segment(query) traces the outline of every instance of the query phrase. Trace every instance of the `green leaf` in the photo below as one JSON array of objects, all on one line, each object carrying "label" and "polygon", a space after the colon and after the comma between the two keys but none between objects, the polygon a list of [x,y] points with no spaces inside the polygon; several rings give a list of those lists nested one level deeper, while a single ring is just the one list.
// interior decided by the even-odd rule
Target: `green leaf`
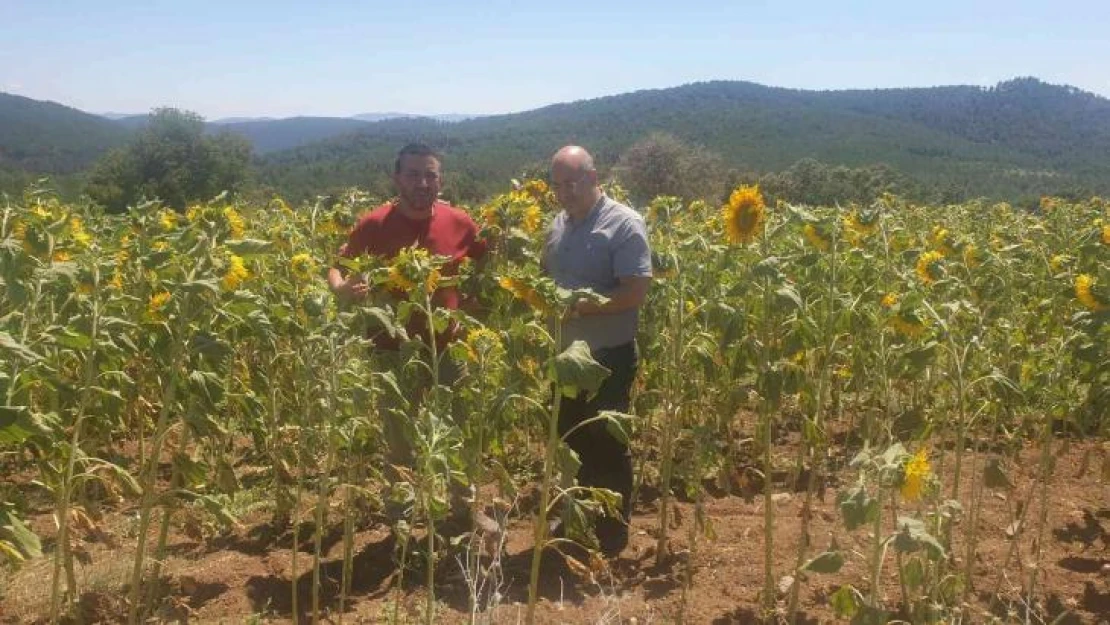
[{"label": "green leaf", "polygon": [[831,595],[830,600],[830,604],[837,617],[842,618],[851,618],[859,611],[861,603],[858,591],[853,587],[849,585],[844,585]]},{"label": "green leaf", "polygon": [[896,550],[903,552],[912,552],[925,548],[933,559],[940,559],[944,557],[944,547],[927,531],[923,521],[909,517],[898,517],[898,523],[899,531],[893,536],[892,543]]},{"label": "green leaf", "polygon": [[18,519],[9,508],[0,508],[0,541],[8,544],[15,548],[25,559],[42,557],[41,543],[38,537]]},{"label": "green leaf", "polygon": [[184,293],[208,294],[218,296],[220,292],[219,282],[215,278],[203,280],[195,280],[179,284],[176,289]]},{"label": "green leaf", "polygon": [[208,465],[203,462],[194,460],[186,454],[182,453],[177,453],[173,459],[173,465],[183,480],[185,485],[191,487],[201,486],[207,482],[208,474]]},{"label": "green leaf", "polygon": [[775,291],[777,298],[777,303],[783,306],[784,309],[794,308],[799,310],[804,306],[801,297],[793,286],[785,285]]},{"label": "green leaf", "polygon": [[52,437],[57,426],[56,414],[35,414],[27,406],[0,406],[0,444],[9,445],[17,445],[36,435],[44,436],[48,438]]},{"label": "green leaf", "polygon": [[592,356],[588,345],[583,341],[577,340],[555,358],[554,363],[557,384],[564,389],[572,388],[578,391],[585,391],[591,394],[595,393],[610,374],[610,370],[598,363]]},{"label": "green leaf", "polygon": [[605,425],[608,433],[623,444],[627,445],[629,440],[628,432],[625,426],[625,422],[631,420],[632,416],[625,413],[614,411],[604,410],[599,412],[598,416],[605,419]]},{"label": "green leaf", "polygon": [[225,242],[226,245],[231,252],[239,256],[246,257],[270,253],[272,253],[274,246],[272,242],[264,240],[246,238],[248,239],[232,239]]},{"label": "green leaf", "polygon": [[841,569],[845,562],[845,558],[842,552],[838,551],[827,551],[818,555],[804,564],[802,570],[826,574],[836,573]]},{"label": "green leaf", "polygon": [[849,491],[842,492],[838,496],[838,502],[847,530],[851,531],[874,520],[880,511],[880,501],[868,496],[865,488],[861,485]]},{"label": "green leaf", "polygon": [[76,331],[68,327],[63,327],[59,328],[52,328],[53,332],[51,336],[54,342],[63,347],[75,350],[84,350],[89,348],[92,344],[92,338],[85,334]]},{"label": "green leaf", "polygon": [[30,349],[14,339],[11,335],[6,332],[0,332],[0,348],[14,355],[27,362],[35,362],[40,360],[40,356]]}]

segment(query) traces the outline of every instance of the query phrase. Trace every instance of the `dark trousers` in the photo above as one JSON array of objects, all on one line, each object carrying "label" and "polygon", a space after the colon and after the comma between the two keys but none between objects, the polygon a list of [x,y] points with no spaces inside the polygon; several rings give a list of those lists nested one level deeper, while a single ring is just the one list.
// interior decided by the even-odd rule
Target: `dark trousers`
[{"label": "dark trousers", "polygon": [[[577,477],[579,485],[609,489],[622,495],[622,512],[625,523],[629,520],[632,508],[633,473],[631,455],[628,446],[609,433],[606,421],[596,421],[576,430],[567,437],[567,443],[578,455],[581,465]],[[595,396],[588,400],[584,392],[573,398],[564,397],[561,401],[558,426],[559,435],[564,435],[575,425],[605,410],[629,413],[631,388],[636,375],[638,356],[634,341],[614,347],[593,351],[593,358],[612,372]]]}]

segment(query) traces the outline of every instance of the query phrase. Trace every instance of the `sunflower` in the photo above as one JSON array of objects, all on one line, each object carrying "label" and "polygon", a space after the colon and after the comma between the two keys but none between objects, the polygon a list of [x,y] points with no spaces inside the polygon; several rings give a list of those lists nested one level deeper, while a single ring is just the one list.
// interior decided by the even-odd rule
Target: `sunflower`
[{"label": "sunflower", "polygon": [[465,341],[469,358],[474,361],[478,361],[481,354],[498,354],[502,352],[503,348],[500,337],[495,331],[485,327],[478,327],[480,328],[471,329],[467,334]]},{"label": "sunflower", "polygon": [[541,207],[537,204],[531,204],[524,210],[521,224],[524,231],[529,234],[535,233],[540,227],[542,216]]},{"label": "sunflower", "polygon": [[727,204],[722,208],[721,217],[724,222],[728,241],[733,244],[745,244],[754,240],[762,231],[766,217],[765,203],[758,185],[751,186],[743,185],[733,191]]},{"label": "sunflower", "polygon": [[294,255],[290,260],[290,270],[295,277],[302,280],[306,280],[312,278],[315,270],[315,261],[309,253],[305,252]]},{"label": "sunflower", "polygon": [[150,315],[155,318],[161,318],[161,312],[171,298],[171,294],[167,291],[161,291],[151,296],[150,300],[148,302],[147,310]]},{"label": "sunflower", "polygon": [[1101,228],[1101,234],[1100,239],[1102,244],[1110,246],[1110,225],[1103,225]]},{"label": "sunflower", "polygon": [[975,245],[969,244],[964,247],[962,256],[965,266],[972,268],[978,267],[982,263],[982,259]]},{"label": "sunflower", "polygon": [[938,251],[930,251],[923,254],[918,258],[915,269],[918,276],[924,284],[929,285],[934,283],[942,277],[941,262],[944,258],[944,254]]},{"label": "sunflower", "polygon": [[914,315],[909,315],[897,314],[892,317],[888,323],[895,331],[909,338],[918,338],[925,334],[926,326]]},{"label": "sunflower", "polygon": [[806,240],[814,247],[820,251],[827,251],[830,246],[830,240],[823,227],[807,223],[803,229],[803,234]]},{"label": "sunflower", "polygon": [[545,307],[543,300],[539,294],[533,288],[521,281],[509,276],[504,276],[499,279],[499,285],[506,290],[513,294],[514,297],[523,301],[534,309],[542,311]]},{"label": "sunflower", "polygon": [[881,306],[884,308],[890,309],[897,305],[899,298],[898,294],[892,293],[888,293],[883,296],[881,302]]},{"label": "sunflower", "polygon": [[1091,276],[1087,274],[1079,274],[1075,280],[1075,291],[1076,297],[1087,309],[1097,312],[1110,309],[1106,304],[1102,303],[1093,291],[1096,280]]},{"label": "sunflower", "polygon": [[83,248],[88,246],[92,239],[91,235],[85,230],[83,222],[79,216],[74,215],[70,219],[69,226],[71,235],[74,241],[79,247]]},{"label": "sunflower", "polygon": [[52,253],[52,262],[58,263],[67,262],[71,260],[71,255],[67,252],[63,250],[58,250]]},{"label": "sunflower", "polygon": [[931,469],[925,448],[915,453],[905,465],[902,485],[900,490],[902,498],[909,502],[916,501],[920,499],[927,481],[931,474]]},{"label": "sunflower", "polygon": [[1056,254],[1051,257],[1049,261],[1050,269],[1055,273],[1059,273],[1069,259],[1068,256],[1061,254]]},{"label": "sunflower", "polygon": [[237,211],[230,205],[223,208],[223,214],[227,223],[231,237],[237,239],[242,237],[245,232],[245,224],[242,218]]},{"label": "sunflower", "polygon": [[176,212],[168,210],[164,210],[160,212],[159,221],[161,228],[165,233],[173,230],[177,227],[179,219]]},{"label": "sunflower", "polygon": [[231,255],[229,259],[227,269],[221,280],[221,286],[226,291],[234,291],[250,275],[242,258],[236,255]]},{"label": "sunflower", "polygon": [[861,238],[866,237],[874,233],[878,226],[878,218],[879,214],[876,210],[865,213],[856,210],[847,215],[844,219],[844,225],[850,232]]},{"label": "sunflower", "polygon": [[439,282],[441,279],[441,273],[439,269],[432,269],[428,274],[425,280],[425,292],[429,294],[433,293],[437,290]]},{"label": "sunflower", "polygon": [[400,266],[396,264],[389,266],[386,284],[391,290],[409,292],[415,287],[415,283],[405,276]]}]

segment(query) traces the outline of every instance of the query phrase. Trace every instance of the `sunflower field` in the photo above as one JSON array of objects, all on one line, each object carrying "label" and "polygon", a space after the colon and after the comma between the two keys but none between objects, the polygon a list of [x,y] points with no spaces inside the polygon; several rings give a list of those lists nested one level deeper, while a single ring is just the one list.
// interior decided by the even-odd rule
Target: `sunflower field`
[{"label": "sunflower field", "polygon": [[[0,622],[844,622],[859,623],[1098,622],[1110,609],[1110,201],[1044,198],[1035,212],[989,202],[923,207],[889,195],[869,206],[812,207],[768,202],[757,187],[739,187],[720,205],[660,196],[641,209],[651,236],[656,277],[640,318],[640,369],[631,413],[598,416],[631,443],[637,478],[632,545],[611,562],[597,555],[587,519],[620,508],[613,492],[575,486],[576,459],[554,426],[562,394],[595,390],[608,373],[579,342],[562,350],[557,321],[575,298],[601,295],[561,290],[538,269],[544,225],[558,209],[545,182],[533,179],[470,210],[490,245],[486,258],[452,273],[442,259],[411,249],[389,262],[370,257],[343,262],[371,283],[372,297],[357,307],[338,306],[323,280],[356,218],[379,202],[358,191],[295,208],[278,199],[253,205],[219,198],[178,213],[152,201],[118,216],[35,189],[0,206]],[[450,286],[474,297],[458,312],[435,307],[436,291]],[[400,350],[376,350],[366,336],[391,336]],[[549,520],[558,515],[574,532],[552,537]],[[451,328],[450,342],[421,340]]]}]

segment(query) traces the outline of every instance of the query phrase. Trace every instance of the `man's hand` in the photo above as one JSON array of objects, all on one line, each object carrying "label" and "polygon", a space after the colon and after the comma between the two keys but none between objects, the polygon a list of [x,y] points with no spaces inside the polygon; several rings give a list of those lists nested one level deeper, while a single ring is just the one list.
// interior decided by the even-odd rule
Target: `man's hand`
[{"label": "man's hand", "polygon": [[361,277],[355,276],[351,276],[342,282],[337,288],[336,293],[339,297],[349,302],[358,302],[363,300],[367,297],[369,289],[367,284]]},{"label": "man's hand", "polygon": [[329,271],[328,280],[330,288],[341,301],[349,303],[362,301],[367,297],[369,290],[368,286],[361,276],[355,275],[343,277],[339,270],[332,267]]}]

